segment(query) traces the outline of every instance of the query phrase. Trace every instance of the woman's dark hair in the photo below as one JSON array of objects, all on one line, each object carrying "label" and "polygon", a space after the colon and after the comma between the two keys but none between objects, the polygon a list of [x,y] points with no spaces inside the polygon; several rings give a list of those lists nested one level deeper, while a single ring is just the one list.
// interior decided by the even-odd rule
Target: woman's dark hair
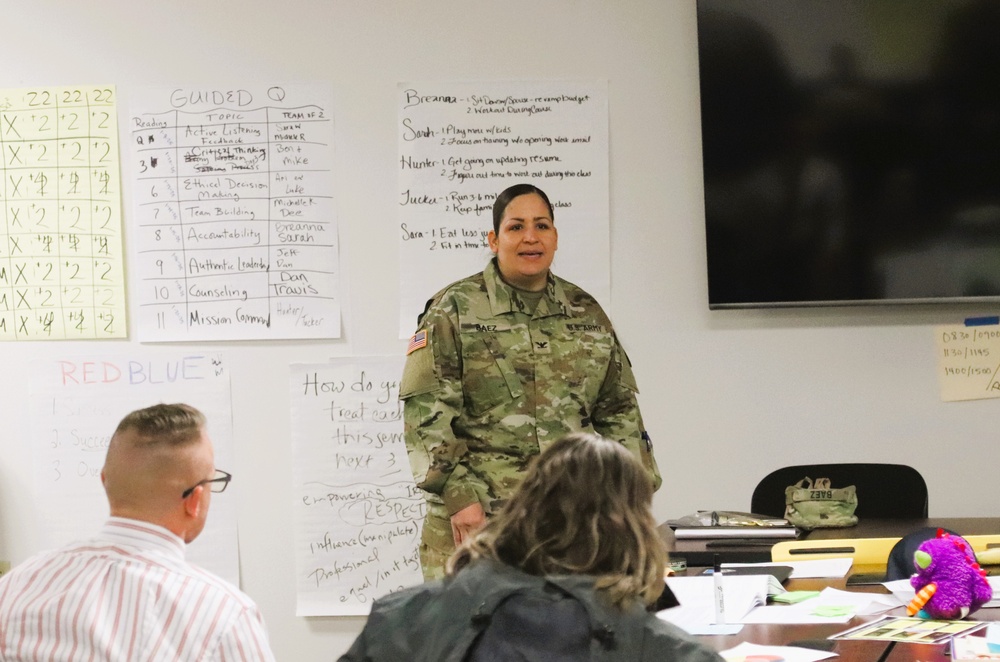
[{"label": "woman's dark hair", "polygon": [[493,227],[494,233],[499,234],[500,224],[506,208],[514,198],[524,195],[533,193],[539,195],[543,200],[548,208],[550,219],[554,220],[554,213],[552,205],[544,191],[533,185],[529,184],[517,184],[506,189],[497,196],[493,208]]}]

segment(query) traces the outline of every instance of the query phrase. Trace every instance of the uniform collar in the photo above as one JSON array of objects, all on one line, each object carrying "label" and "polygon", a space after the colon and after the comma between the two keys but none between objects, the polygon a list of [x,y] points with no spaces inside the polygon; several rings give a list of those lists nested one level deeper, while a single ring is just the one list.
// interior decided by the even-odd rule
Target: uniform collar
[{"label": "uniform collar", "polygon": [[[495,256],[487,265],[483,272],[492,315],[500,315],[521,312],[522,306],[518,296],[518,290],[512,287],[503,280],[500,273]],[[542,297],[539,301],[534,313],[534,318],[556,315],[567,315],[570,308],[570,303],[559,280],[550,271],[547,276],[547,283]]]}]

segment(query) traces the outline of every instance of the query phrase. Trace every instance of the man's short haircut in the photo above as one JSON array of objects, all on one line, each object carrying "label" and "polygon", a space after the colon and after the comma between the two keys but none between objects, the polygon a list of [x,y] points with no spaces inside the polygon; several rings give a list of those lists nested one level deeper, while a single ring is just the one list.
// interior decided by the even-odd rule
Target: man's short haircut
[{"label": "man's short haircut", "polygon": [[126,431],[134,431],[144,444],[184,445],[198,438],[206,422],[205,416],[198,410],[192,406],[180,403],[174,404],[166,404],[162,403],[131,412],[122,419],[115,432],[114,437]]}]

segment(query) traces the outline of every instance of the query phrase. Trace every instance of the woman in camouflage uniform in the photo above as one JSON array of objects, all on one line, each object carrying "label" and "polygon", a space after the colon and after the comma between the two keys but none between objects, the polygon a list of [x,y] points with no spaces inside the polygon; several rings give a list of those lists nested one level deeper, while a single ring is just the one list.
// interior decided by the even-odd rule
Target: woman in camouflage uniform
[{"label": "woman in camouflage uniform", "polygon": [[414,478],[428,502],[420,555],[426,578],[440,577],[449,554],[503,505],[520,482],[530,460],[550,443],[572,432],[594,432],[621,443],[641,459],[658,488],[660,479],[636,401],[637,386],[628,360],[616,337],[609,319],[592,295],[549,272],[558,243],[552,206],[544,192],[530,184],[509,187],[497,197],[493,211],[493,229],[487,237],[494,257],[482,272],[454,283],[432,297],[418,323],[419,328],[410,341],[400,396],[404,401],[405,437]]}]

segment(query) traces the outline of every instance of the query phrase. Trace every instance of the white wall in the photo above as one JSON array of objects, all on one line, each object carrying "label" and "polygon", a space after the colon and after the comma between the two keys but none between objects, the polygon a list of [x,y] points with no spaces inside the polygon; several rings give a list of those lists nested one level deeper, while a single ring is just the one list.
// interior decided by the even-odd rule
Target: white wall
[{"label": "white wall", "polygon": [[[287,387],[288,363],[337,357],[400,354],[405,344],[397,338],[396,83],[407,80],[608,79],[610,95],[612,294],[616,327],[635,365],[644,413],[666,481],[654,501],[657,518],[665,519],[700,508],[746,509],[756,479],[779,465],[820,461],[907,461],[928,478],[932,516],[995,516],[998,400],[947,404],[940,401],[931,327],[995,309],[969,306],[903,307],[709,312],[706,291],[694,0],[368,0],[228,0],[140,1],[0,0],[4,34],[0,87],[113,83],[117,85],[123,145],[130,90],[137,86],[255,81],[329,82],[335,94],[338,205],[344,278],[344,336],[338,341],[206,344],[195,347],[224,351],[232,367],[234,427],[239,456],[233,473],[253,488],[239,492],[242,585],[263,609],[278,660],[330,660],[347,648],[364,620],[294,617],[290,427]],[[2,435],[0,439],[0,557],[18,562],[35,551],[26,542],[34,525],[22,515],[30,501],[24,383],[31,358],[53,351],[52,343],[0,344]],[[99,344],[109,352],[138,344],[132,340]],[[94,345],[61,344],[58,351],[89,350]],[[126,229],[131,201],[125,181]]]}]

